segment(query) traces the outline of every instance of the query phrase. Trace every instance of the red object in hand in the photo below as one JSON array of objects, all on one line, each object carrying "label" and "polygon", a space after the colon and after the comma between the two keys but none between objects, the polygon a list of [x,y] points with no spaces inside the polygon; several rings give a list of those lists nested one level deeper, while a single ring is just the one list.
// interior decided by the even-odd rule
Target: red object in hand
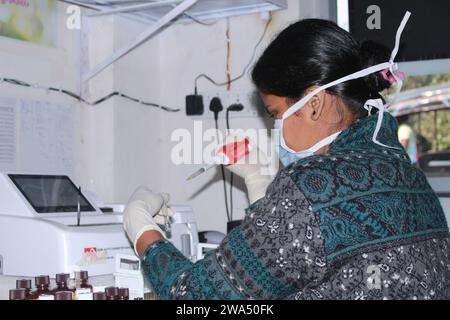
[{"label": "red object in hand", "polygon": [[236,141],[237,142],[228,143],[222,146],[218,151],[216,155],[224,158],[223,164],[227,166],[232,165],[236,163],[244,157],[250,152],[250,143],[249,139],[245,138],[244,140]]}]

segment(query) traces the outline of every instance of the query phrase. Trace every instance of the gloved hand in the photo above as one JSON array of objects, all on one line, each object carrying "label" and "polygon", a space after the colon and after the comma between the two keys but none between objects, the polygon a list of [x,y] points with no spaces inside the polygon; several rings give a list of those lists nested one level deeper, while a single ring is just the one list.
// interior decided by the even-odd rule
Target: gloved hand
[{"label": "gloved hand", "polygon": [[160,232],[163,237],[167,238],[165,232],[161,229],[159,225],[166,225],[168,224],[173,213],[171,209],[166,206],[169,200],[169,195],[164,193],[158,194],[153,193],[152,191],[145,187],[139,187],[132,195],[123,213],[123,226],[129,238],[133,243],[136,253],[136,245],[137,241],[142,235],[146,231],[154,230]]},{"label": "gloved hand", "polygon": [[[224,167],[244,179],[247,189],[249,200],[251,204],[264,197],[267,189],[273,178],[273,174],[270,174],[270,165],[266,156],[257,146],[250,143],[250,148],[249,153],[240,159],[235,163]],[[235,135],[228,135],[225,140],[224,146],[226,146],[226,153],[229,159],[234,159],[234,154],[232,153],[242,154],[242,150],[236,150],[234,147],[234,142],[243,142],[246,138],[242,136],[233,134]],[[244,148],[246,144],[239,143],[237,148]],[[223,149],[223,146],[218,149]]]}]

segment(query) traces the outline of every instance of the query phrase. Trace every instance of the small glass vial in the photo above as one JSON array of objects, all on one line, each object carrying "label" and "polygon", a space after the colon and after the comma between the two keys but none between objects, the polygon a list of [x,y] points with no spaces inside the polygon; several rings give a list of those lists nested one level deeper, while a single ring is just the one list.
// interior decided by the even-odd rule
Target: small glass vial
[{"label": "small glass vial", "polygon": [[16,289],[25,289],[26,295],[27,298],[30,295],[32,287],[32,281],[29,279],[19,279],[21,280],[16,280]]},{"label": "small glass vial", "polygon": [[71,291],[60,291],[55,293],[55,300],[73,300],[73,292]]},{"label": "small glass vial", "polygon": [[105,292],[94,292],[93,295],[93,300],[107,300],[107,296]]},{"label": "small glass vial", "polygon": [[76,284],[76,288],[86,289],[90,289],[91,292],[93,292],[93,286],[88,283],[88,271],[78,271],[80,272],[75,272]]},{"label": "small glass vial", "polygon": [[129,300],[129,289],[127,288],[119,288],[118,291],[118,300]]},{"label": "small glass vial", "polygon": [[116,287],[108,287],[104,289],[107,297],[107,300],[118,300],[119,296],[119,289]]},{"label": "small glass vial", "polygon": [[53,294],[49,289],[50,281],[50,279],[48,275],[43,275],[35,277],[35,280],[36,290],[32,292],[31,293],[28,298],[32,300],[36,300],[43,299],[48,300],[52,298]]},{"label": "small glass vial", "polygon": [[18,288],[20,289],[13,289],[9,291],[9,300],[26,300],[26,289],[22,288]]},{"label": "small glass vial", "polygon": [[60,274],[56,274],[56,288],[51,291],[54,293],[64,291],[76,292],[74,288],[70,288],[68,287],[68,283],[70,279],[70,274],[62,273],[58,273]]}]

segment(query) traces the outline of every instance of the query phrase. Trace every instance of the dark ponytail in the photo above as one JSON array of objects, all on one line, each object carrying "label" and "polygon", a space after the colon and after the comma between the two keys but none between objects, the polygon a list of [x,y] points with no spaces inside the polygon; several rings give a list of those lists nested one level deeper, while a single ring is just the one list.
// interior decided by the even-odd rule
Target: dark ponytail
[{"label": "dark ponytail", "polygon": [[[271,94],[296,100],[300,99],[307,89],[315,85],[323,85],[360,70],[389,60],[390,53],[387,48],[374,42],[365,42],[361,44],[354,39],[352,35],[339,27],[333,22],[317,19],[306,19],[293,24],[281,32],[273,42],[269,45],[255,65],[252,74],[253,82],[262,93]],[[390,87],[390,83],[384,79],[380,73],[375,73],[363,78],[344,82],[328,89],[326,91],[341,98],[353,114],[358,118],[365,116],[368,112],[362,107],[368,99],[381,98],[380,92]]]}]

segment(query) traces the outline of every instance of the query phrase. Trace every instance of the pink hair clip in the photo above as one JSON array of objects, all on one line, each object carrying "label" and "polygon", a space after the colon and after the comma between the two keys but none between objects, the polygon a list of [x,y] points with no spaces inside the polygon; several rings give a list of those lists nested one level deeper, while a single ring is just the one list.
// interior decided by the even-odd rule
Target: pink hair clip
[{"label": "pink hair clip", "polygon": [[[388,68],[386,69],[385,69],[380,72],[384,79],[390,83],[390,85],[393,85],[396,81],[395,77],[392,74]],[[404,80],[406,76],[405,73],[398,71],[394,73],[396,77],[402,80]]]}]

